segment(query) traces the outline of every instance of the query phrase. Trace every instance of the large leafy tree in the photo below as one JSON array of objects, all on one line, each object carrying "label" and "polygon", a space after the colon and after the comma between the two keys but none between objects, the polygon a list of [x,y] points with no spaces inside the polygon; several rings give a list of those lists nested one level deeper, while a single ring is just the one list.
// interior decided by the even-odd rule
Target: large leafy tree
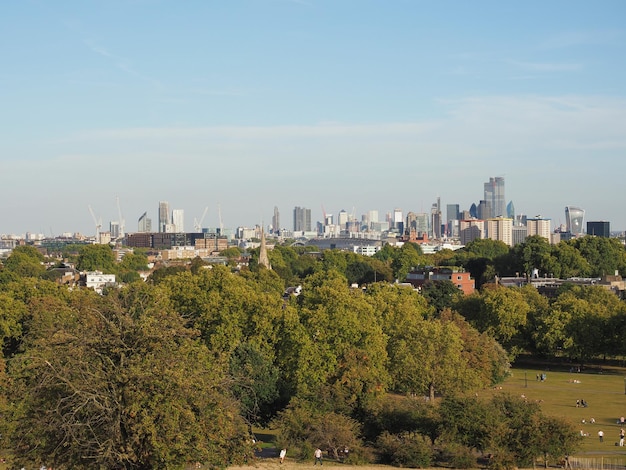
[{"label": "large leafy tree", "polygon": [[434,401],[436,393],[444,394],[471,389],[479,384],[475,373],[469,369],[466,359],[463,354],[463,341],[459,329],[452,322],[413,318],[402,323],[399,331],[389,339],[390,370],[393,378],[394,389],[400,392],[407,392],[430,396],[430,400]]},{"label": "large leafy tree", "polygon": [[441,312],[452,307],[463,295],[463,293],[451,280],[436,281],[438,282],[428,281],[422,286],[421,292],[427,300],[430,305],[435,308],[437,312]]},{"label": "large leafy tree", "polygon": [[15,274],[20,277],[39,277],[45,272],[45,268],[43,264],[44,257],[35,247],[29,246],[19,246],[14,249],[9,257],[4,263],[4,267],[10,272]]},{"label": "large leafy tree", "polygon": [[554,314],[564,319],[565,323],[564,332],[565,339],[564,349],[569,356],[584,362],[595,356],[611,354],[616,343],[614,333],[611,328],[615,323],[614,318],[624,314],[624,306],[614,293],[598,286],[574,286],[563,291],[552,305]]},{"label": "large leafy tree", "polygon": [[182,468],[188,461],[202,461],[214,466],[225,466],[237,458],[246,456],[246,428],[238,418],[238,408],[225,392],[222,372],[214,363],[207,349],[196,340],[196,332],[187,328],[166,299],[147,286],[136,286],[131,290],[103,298],[81,292],[67,302],[49,297],[36,298],[30,304],[33,323],[23,351],[8,362],[12,380],[9,392],[15,399],[11,412],[12,426],[9,437],[16,465],[30,466],[44,462],[58,468],[91,469],[96,468],[119,469]]},{"label": "large leafy tree", "polygon": [[490,335],[506,348],[510,355],[514,357],[519,353],[520,347],[523,343],[522,328],[526,325],[529,306],[518,289],[493,286],[461,299],[457,305],[459,311],[475,328]]},{"label": "large leafy tree", "polygon": [[364,410],[386,390],[388,379],[385,363],[387,359],[386,338],[371,306],[362,291],[348,288],[345,278],[334,270],[327,273],[317,273],[309,277],[303,287],[303,292],[298,298],[299,318],[307,339],[302,343],[297,376],[298,396],[325,401],[336,409],[346,412]]},{"label": "large leafy tree", "polygon": [[496,274],[504,275],[501,268],[503,258],[504,260],[508,257],[510,249],[504,242],[488,239],[475,239],[463,248],[455,251],[450,263],[458,266],[462,266],[469,271],[479,287],[493,279]]},{"label": "large leafy tree", "polygon": [[626,249],[622,243],[616,238],[585,236],[568,242],[576,248],[587,262],[591,268],[590,276],[599,277],[605,275],[612,275],[616,270],[622,273],[626,273]]},{"label": "large leafy tree", "polygon": [[572,244],[567,242],[561,242],[555,247],[554,254],[557,259],[560,271],[559,277],[566,279],[574,277],[586,277],[590,275],[592,271],[590,264]]},{"label": "large leafy tree", "polygon": [[100,271],[106,273],[115,273],[117,269],[114,253],[109,245],[97,244],[85,245],[81,247],[76,266],[79,271]]},{"label": "large leafy tree", "polygon": [[521,274],[532,275],[534,269],[538,270],[540,276],[556,277],[560,277],[561,273],[561,267],[555,254],[555,250],[554,246],[550,244],[548,240],[538,235],[534,235],[527,238],[523,243],[516,245],[513,249],[513,253],[518,265],[514,268]]},{"label": "large leafy tree", "polygon": [[412,243],[404,243],[400,249],[396,252],[391,265],[395,278],[401,281],[405,280],[412,267],[418,266],[424,264],[425,258],[421,248],[418,244]]}]

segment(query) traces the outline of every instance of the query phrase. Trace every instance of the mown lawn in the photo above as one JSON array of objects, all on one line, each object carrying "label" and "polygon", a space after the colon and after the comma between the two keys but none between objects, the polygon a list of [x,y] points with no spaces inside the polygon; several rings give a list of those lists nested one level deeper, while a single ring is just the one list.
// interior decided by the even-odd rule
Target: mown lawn
[{"label": "mown lawn", "polygon": [[[544,413],[565,418],[572,422],[577,428],[588,434],[579,453],[589,455],[626,456],[626,447],[618,447],[614,445],[619,439],[620,426],[615,422],[622,416],[626,416],[626,370],[619,368],[591,368],[570,372],[567,365],[560,370],[552,368],[526,368],[520,366],[512,368],[513,375],[501,386],[478,393],[487,396],[496,393],[510,393],[539,403]],[[584,399],[588,404],[587,408],[575,406],[578,399]],[[600,443],[598,436],[598,430],[604,431],[604,442]],[[546,374],[546,381],[536,381],[536,375]],[[594,418],[595,424],[589,422]]]}]

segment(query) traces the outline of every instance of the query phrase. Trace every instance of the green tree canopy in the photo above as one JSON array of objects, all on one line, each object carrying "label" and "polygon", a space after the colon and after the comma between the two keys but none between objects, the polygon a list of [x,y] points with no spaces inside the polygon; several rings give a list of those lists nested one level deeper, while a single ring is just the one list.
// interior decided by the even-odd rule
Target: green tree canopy
[{"label": "green tree canopy", "polygon": [[114,253],[109,245],[97,244],[85,245],[81,247],[76,267],[81,271],[100,271],[104,273],[115,273],[117,268]]},{"label": "green tree canopy", "polygon": [[18,246],[12,250],[11,254],[4,263],[5,269],[21,277],[41,277],[45,271],[45,266],[43,265],[44,257],[35,247],[29,246]]},{"label": "green tree canopy", "polygon": [[238,408],[225,391],[221,368],[212,366],[213,359],[206,348],[196,341],[194,331],[186,328],[166,300],[142,284],[116,297],[79,296],[66,304],[59,299],[43,299],[30,307],[34,326],[25,344],[25,352],[12,358],[9,365],[13,379],[10,392],[16,399],[11,409],[13,426],[9,437],[16,465],[33,465],[44,462],[54,467],[84,469],[100,468],[117,469],[183,468],[189,461],[199,461],[221,467],[245,455],[247,430],[238,416]]}]

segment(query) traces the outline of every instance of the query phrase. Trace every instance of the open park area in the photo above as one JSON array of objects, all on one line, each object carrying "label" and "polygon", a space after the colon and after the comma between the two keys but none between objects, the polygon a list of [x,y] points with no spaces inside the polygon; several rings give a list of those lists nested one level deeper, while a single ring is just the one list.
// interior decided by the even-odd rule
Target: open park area
[{"label": "open park area", "polygon": [[[626,369],[615,367],[587,367],[578,372],[577,366],[564,365],[560,367],[526,368],[519,366],[512,368],[512,374],[502,385],[484,392],[488,394],[505,392],[522,397],[529,401],[538,402],[545,414],[563,417],[572,422],[585,436],[582,446],[576,455],[617,456],[623,457],[626,464],[626,448],[614,445],[618,442],[621,427],[618,423],[619,418],[626,415]],[[598,435],[599,430],[604,432],[603,443]],[[541,380],[541,375],[545,373],[545,380]],[[586,403],[586,407],[581,405],[582,399]]]},{"label": "open park area", "polygon": [[[507,393],[529,401],[538,403],[545,414],[563,417],[573,423],[585,436],[579,451],[570,457],[573,468],[626,468],[626,448],[618,445],[621,426],[617,421],[626,414],[626,368],[590,366],[579,369],[566,363],[559,365],[517,365],[512,368],[510,377],[500,385],[478,392],[481,398],[490,398],[493,394]],[[288,454],[284,464],[279,464],[277,450],[268,448],[262,457],[253,464],[254,468],[267,469],[279,468],[290,469],[300,469],[313,466],[314,462],[313,455],[308,462],[299,462],[292,458]],[[361,470],[389,468],[381,465],[357,466]],[[327,460],[324,465],[346,467],[347,465]],[[263,441],[271,439],[271,435],[260,432]],[[231,470],[243,470],[251,467],[232,467]],[[600,430],[604,435],[601,442],[598,434]],[[583,400],[587,406],[582,405]]]}]

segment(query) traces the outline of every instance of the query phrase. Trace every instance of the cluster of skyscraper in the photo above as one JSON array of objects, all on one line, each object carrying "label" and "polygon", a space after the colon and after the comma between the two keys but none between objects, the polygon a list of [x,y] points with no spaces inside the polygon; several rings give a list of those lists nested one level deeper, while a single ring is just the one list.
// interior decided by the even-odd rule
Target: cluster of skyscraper
[{"label": "cluster of skyscraper", "polygon": [[[180,233],[184,232],[184,210],[180,209],[175,209],[170,212],[170,207],[168,201],[160,201],[158,208],[158,226],[156,231],[162,233]],[[146,211],[138,218],[138,232],[152,232],[152,221],[148,216]]]},{"label": "cluster of skyscraper", "polygon": [[[426,239],[456,239],[465,244],[477,238],[489,238],[502,241],[511,246],[524,241],[528,236],[539,235],[553,242],[583,235],[584,210],[570,205],[565,208],[566,226],[553,231],[550,219],[537,216],[530,218],[523,214],[516,214],[513,202],[506,203],[504,177],[491,177],[483,186],[483,199],[471,205],[468,210],[460,210],[459,204],[446,204],[445,220],[442,215],[440,197],[433,203],[430,212],[408,212],[405,217],[401,209],[395,209],[386,215],[385,221],[378,221],[378,211],[370,211],[359,219],[342,209],[336,218],[331,214],[323,213],[323,220],[317,224],[316,230],[312,233],[311,210],[295,206],[293,216],[293,236],[306,236],[337,237],[342,236],[372,238],[385,233],[404,237],[409,240]],[[607,222],[587,222],[587,233],[597,235],[608,236],[609,227]],[[274,234],[281,234],[278,209],[275,207],[271,230]]]},{"label": "cluster of skyscraper", "polygon": [[[491,177],[483,186],[483,198],[465,210],[461,210],[459,204],[447,204],[445,218],[442,214],[441,199],[437,198],[429,212],[408,212],[405,216],[400,208],[386,214],[385,220],[379,220],[378,211],[372,210],[356,218],[354,208],[351,213],[342,210],[335,216],[322,210],[324,218],[313,227],[310,209],[298,206],[293,209],[293,227],[289,229],[282,227],[278,207],[274,209],[269,232],[275,236],[312,238],[319,237],[329,238],[340,237],[379,239],[388,236],[402,237],[408,240],[455,239],[464,245],[477,238],[489,238],[502,241],[511,246],[524,241],[530,235],[540,235],[555,243],[555,236],[564,239],[583,235],[584,209],[571,206],[565,208],[566,225],[552,232],[551,220],[539,216],[529,218],[522,214],[516,214],[513,202],[506,203],[504,177]],[[156,233],[184,233],[184,210],[171,210],[168,201],[160,201],[158,209],[158,224]],[[587,233],[609,237],[609,222],[587,222]],[[138,220],[138,232],[153,232],[152,222],[145,211]],[[248,236],[259,237],[260,227],[253,229],[238,227],[235,235],[244,238]],[[194,232],[204,232],[196,220],[194,224]],[[223,235],[223,228],[218,231]]]}]

